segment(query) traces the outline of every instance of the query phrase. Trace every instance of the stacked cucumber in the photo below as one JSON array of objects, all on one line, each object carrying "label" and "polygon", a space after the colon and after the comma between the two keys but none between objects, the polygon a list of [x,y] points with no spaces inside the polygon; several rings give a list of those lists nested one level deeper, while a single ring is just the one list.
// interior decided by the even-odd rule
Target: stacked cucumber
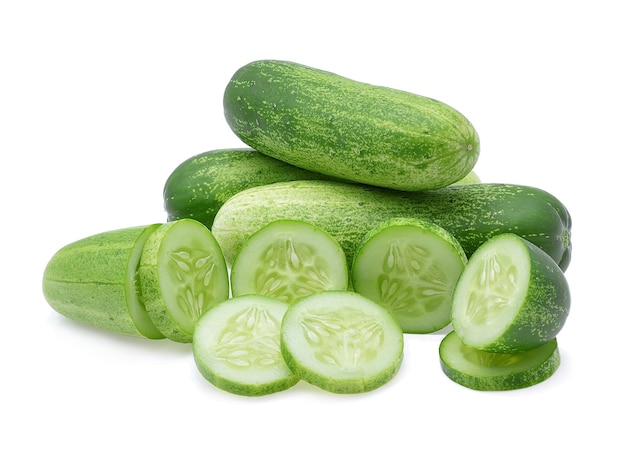
[{"label": "stacked cucumber", "polygon": [[191,157],[175,168],[163,186],[167,222],[101,233],[64,246],[50,259],[43,276],[43,293],[51,307],[68,318],[117,333],[190,343],[199,372],[217,387],[235,394],[258,396],[285,390],[302,380],[333,393],[362,393],[389,383],[401,367],[405,335],[441,333],[440,366],[444,374],[459,385],[478,390],[509,390],[532,386],[553,376],[561,362],[556,338],[570,313],[570,295],[565,273],[571,258],[571,219],[567,208],[551,193],[529,186],[480,182],[473,169],[479,155],[479,137],[470,122],[455,109],[436,100],[393,89],[366,84],[292,62],[263,60],[248,64],[236,71],[224,92],[225,119],[235,134],[247,147],[214,150]]}]

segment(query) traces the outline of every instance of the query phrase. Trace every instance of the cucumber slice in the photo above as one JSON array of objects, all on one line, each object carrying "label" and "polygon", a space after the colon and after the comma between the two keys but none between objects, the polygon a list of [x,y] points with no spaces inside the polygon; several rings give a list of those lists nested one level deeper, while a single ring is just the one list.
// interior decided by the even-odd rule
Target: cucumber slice
[{"label": "cucumber slice", "polygon": [[193,353],[198,369],[205,378],[219,388],[234,394],[250,396],[259,396],[278,392],[289,388],[300,380],[287,366],[280,351],[280,330],[282,318],[289,305],[276,299],[260,295],[246,295],[232,298],[216,305],[204,313],[198,322],[193,337]]},{"label": "cucumber slice", "polygon": [[570,294],[568,284],[562,270],[544,251],[528,241],[514,234],[507,233],[496,236],[485,242],[470,258],[458,281],[453,298],[451,321],[454,329],[465,345],[482,350],[499,353],[509,353],[527,350],[537,347],[554,338],[562,328],[569,313],[570,305]]},{"label": "cucumber slice", "polygon": [[281,331],[281,350],[287,364],[301,379],[324,390],[340,394],[368,392],[389,382],[399,370],[403,357],[404,341],[401,327],[389,312],[380,305],[354,292],[338,291],[325,291],[306,297],[291,305],[284,316]]},{"label": "cucumber slice", "polygon": [[356,250],[351,271],[352,284],[355,291],[389,309],[400,324],[405,333],[430,333],[449,325],[454,288],[461,272],[467,262],[467,258],[459,242],[446,230],[430,222],[414,219],[392,219],[383,223],[368,233]]},{"label": "cucumber slice", "polygon": [[140,259],[139,278],[145,305],[149,315],[155,325],[167,338],[179,342],[191,342],[196,323],[200,317],[209,307],[228,298],[229,294],[228,270],[221,249],[209,230],[200,222],[190,219],[182,219],[163,224],[151,234],[145,245]]},{"label": "cucumber slice", "polygon": [[477,390],[490,391],[512,390],[529,387],[544,381],[553,375],[560,365],[560,357],[556,337],[542,345],[526,351],[513,353],[496,353],[481,351],[465,345],[455,331],[451,331],[443,339],[440,344],[439,351],[441,366],[444,373],[453,381],[465,387]]},{"label": "cucumber slice", "polygon": [[291,303],[311,294],[326,290],[347,290],[349,277],[345,254],[337,241],[323,230],[307,222],[291,220],[278,220],[267,224],[248,238],[233,262],[231,272],[232,296],[248,294],[260,294],[270,296]]},{"label": "cucumber slice", "polygon": [[79,322],[117,333],[153,339],[161,339],[165,337],[154,325],[145,308],[137,279],[138,268],[143,247],[150,235],[160,224],[130,227],[99,233],[68,244],[55,253],[46,266],[44,271],[42,287],[45,298],[52,308],[66,317]]}]

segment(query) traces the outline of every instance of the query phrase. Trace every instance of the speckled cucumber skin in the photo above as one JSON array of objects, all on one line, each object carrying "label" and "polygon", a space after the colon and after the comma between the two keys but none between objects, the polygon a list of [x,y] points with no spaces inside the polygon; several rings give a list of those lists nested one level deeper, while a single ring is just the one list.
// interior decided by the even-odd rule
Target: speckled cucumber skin
[{"label": "speckled cucumber skin", "polygon": [[438,224],[456,237],[468,257],[487,239],[499,233],[513,232],[529,240],[545,251],[565,270],[569,264],[571,251],[570,231],[571,219],[568,210],[557,198],[545,191],[534,187],[493,183],[481,183],[446,187],[438,190],[409,193],[350,183],[311,180],[276,183],[244,190],[227,201],[217,213],[211,230],[221,246],[226,259],[230,263],[246,238],[265,224],[278,219],[293,219],[307,221],[325,230],[337,239],[344,249],[348,263],[352,263],[354,251],[367,232],[382,222],[395,217],[415,217]]},{"label": "speckled cucumber skin", "polygon": [[[487,345],[481,346],[481,350],[497,353],[512,353],[530,350],[554,339],[563,327],[569,314],[571,299],[568,283],[562,271],[550,256],[534,244],[514,234],[503,234],[493,238],[494,241],[509,238],[513,241],[517,241],[526,249],[530,265],[530,279],[524,300],[517,315],[507,328],[504,333],[493,342]],[[482,247],[489,247],[491,242],[486,242]],[[454,317],[451,324],[454,326]]]},{"label": "speckled cucumber skin", "polygon": [[325,71],[288,61],[260,60],[241,67],[232,77],[225,90],[223,101],[226,121],[237,136],[246,144],[263,153],[302,168],[356,182],[400,190],[414,191],[444,187],[461,179],[471,171],[479,156],[479,140],[477,132],[467,118],[448,105],[436,100],[404,91],[360,82]]},{"label": "speckled cucumber skin", "polygon": [[210,228],[217,211],[226,200],[240,191],[251,187],[283,181],[332,178],[318,173],[309,171],[270,157],[250,148],[229,148],[212,150],[190,157],[174,169],[166,181],[163,192],[164,206],[170,221],[186,218],[198,220]]},{"label": "speckled cucumber skin", "polygon": [[44,271],[42,288],[45,297],[50,306],[59,313],[73,320],[112,332],[140,337],[145,337],[159,339],[164,337],[152,324],[146,313],[134,315],[143,321],[143,331],[138,327],[131,313],[129,302],[132,298],[140,298],[136,274],[142,248],[149,234],[157,228],[158,224],[134,227],[99,233],[69,244],[57,251],[49,261]]}]

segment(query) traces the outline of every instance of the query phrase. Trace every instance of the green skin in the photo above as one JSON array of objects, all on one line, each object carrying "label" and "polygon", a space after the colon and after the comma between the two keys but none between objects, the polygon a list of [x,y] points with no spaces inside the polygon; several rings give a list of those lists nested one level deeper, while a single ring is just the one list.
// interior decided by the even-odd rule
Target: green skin
[{"label": "green skin", "polygon": [[[505,391],[525,388],[533,386],[546,380],[552,376],[560,366],[560,354],[556,338],[532,350],[518,353],[506,354],[489,353],[463,346],[455,332],[453,331],[444,337],[439,347],[440,364],[443,371],[451,380],[465,387],[480,391]],[[464,355],[468,360],[473,362],[470,370],[463,370],[455,366],[451,360],[454,355]],[[519,365],[523,361],[527,363],[522,369]]]},{"label": "green skin", "polygon": [[164,205],[169,221],[185,218],[198,220],[210,228],[215,215],[224,202],[237,193],[248,188],[281,181],[320,179],[332,179],[321,174],[296,167],[265,155],[251,148],[233,148],[231,149],[219,149],[201,153],[182,162],[170,175],[165,184],[163,193]]},{"label": "green skin", "polygon": [[351,181],[400,190],[413,191],[440,188],[460,180],[471,171],[479,156],[479,137],[472,124],[458,111],[439,101],[403,91],[359,82],[328,72],[291,62],[270,60],[262,60],[247,64],[235,73],[225,90],[223,101],[226,121],[234,132],[244,143],[267,155],[302,168]]},{"label": "green skin", "polygon": [[499,233],[512,232],[531,241],[551,256],[564,271],[569,264],[571,251],[570,231],[571,219],[565,206],[549,193],[537,188],[516,185],[489,183],[452,186],[437,190],[411,193],[388,190],[357,184],[312,180],[277,183],[244,190],[227,201],[217,213],[211,230],[221,246],[226,259],[230,263],[247,237],[269,222],[279,219],[302,220],[316,225],[334,236],[344,249],[348,263],[352,263],[355,249],[366,234],[383,221],[396,217],[414,217],[438,224],[456,237],[468,257],[487,239]]},{"label": "green skin", "polygon": [[502,335],[491,343],[480,348],[486,352],[511,353],[529,350],[554,339],[563,327],[569,314],[571,299],[568,283],[563,272],[549,256],[537,246],[522,238],[520,240],[527,249],[530,262],[530,279],[524,300],[517,315]]},{"label": "green skin", "polygon": [[[138,288],[134,287],[141,250],[148,236],[159,225],[150,225],[123,229],[101,233],[79,240],[65,246],[55,253],[46,266],[43,278],[43,293],[50,306],[59,313],[75,321],[121,334],[159,339],[164,337],[154,326],[142,306]],[[138,302],[133,311],[133,301]]]}]

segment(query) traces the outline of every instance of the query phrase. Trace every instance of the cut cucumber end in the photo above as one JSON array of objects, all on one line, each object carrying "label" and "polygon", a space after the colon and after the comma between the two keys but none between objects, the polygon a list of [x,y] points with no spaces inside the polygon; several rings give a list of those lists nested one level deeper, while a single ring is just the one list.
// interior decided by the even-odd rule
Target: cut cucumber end
[{"label": "cut cucumber end", "polygon": [[139,278],[139,266],[142,252],[145,244],[150,236],[161,224],[152,224],[144,230],[138,239],[130,259],[127,273],[129,277],[126,283],[127,301],[129,312],[134,323],[140,333],[144,336],[151,339],[162,339],[166,337],[154,324],[147,311],[141,289]]},{"label": "cut cucumber end", "polygon": [[505,234],[489,240],[472,255],[458,281],[454,294],[452,313],[452,321],[454,328],[465,344],[478,348],[486,347],[502,335],[516,317],[525,298],[530,276],[530,260],[527,247],[518,236]]},{"label": "cut cucumber end", "polygon": [[362,393],[378,388],[391,380],[399,370],[403,355],[404,341],[401,327],[389,312],[380,305],[356,293],[340,291],[326,291],[309,296],[291,305],[283,319],[281,331],[281,350],[288,366],[303,380],[322,389],[336,393]]},{"label": "cut cucumber end", "polygon": [[275,393],[289,388],[300,380],[287,366],[280,351],[280,329],[283,316],[288,307],[287,303],[269,297],[258,295],[245,295],[227,300],[214,306],[203,314],[197,324],[193,338],[193,353],[198,369],[204,377],[218,388],[234,394],[249,396],[260,396]]},{"label": "cut cucumber end", "polygon": [[430,333],[449,325],[454,287],[467,261],[466,255],[457,240],[447,231],[432,223],[415,219],[391,219],[368,233],[356,250],[351,270],[352,282],[355,291],[389,309],[406,333]]},{"label": "cut cucumber end", "polygon": [[269,223],[250,236],[243,245],[233,263],[231,271],[231,285],[233,297],[248,294],[260,294],[279,299],[288,303],[292,303],[311,294],[327,290],[347,290],[349,277],[345,254],[338,242],[325,231],[307,222],[292,220],[277,220]]},{"label": "cut cucumber end", "polygon": [[99,233],[68,244],[55,253],[48,263],[44,271],[42,287],[44,296],[52,308],[61,314],[76,321],[117,333],[155,339],[164,338],[163,334],[157,329],[148,315],[140,294],[137,281],[137,271],[143,247],[150,235],[160,224],[147,225],[123,228]]},{"label": "cut cucumber end", "polygon": [[439,348],[440,362],[443,372],[453,381],[467,388],[484,391],[500,391],[526,388],[535,385],[548,379],[556,372],[560,365],[560,357],[556,337],[540,346],[523,352],[511,353],[497,353],[487,352],[465,345],[454,330],[443,338]]},{"label": "cut cucumber end", "polygon": [[464,344],[477,349],[499,353],[510,353],[532,349],[554,338],[563,326],[569,312],[570,300],[568,285],[562,270],[546,253],[533,244],[514,234],[508,233],[496,236],[487,241],[472,255],[460,277],[454,293],[451,317],[453,327]]},{"label": "cut cucumber end", "polygon": [[181,342],[191,342],[196,323],[202,314],[212,306],[228,298],[229,294],[228,271],[220,247],[209,230],[200,222],[190,219],[182,219],[164,224],[151,235],[144,248],[141,258],[139,272],[142,292],[147,310],[156,327],[169,339]]}]

